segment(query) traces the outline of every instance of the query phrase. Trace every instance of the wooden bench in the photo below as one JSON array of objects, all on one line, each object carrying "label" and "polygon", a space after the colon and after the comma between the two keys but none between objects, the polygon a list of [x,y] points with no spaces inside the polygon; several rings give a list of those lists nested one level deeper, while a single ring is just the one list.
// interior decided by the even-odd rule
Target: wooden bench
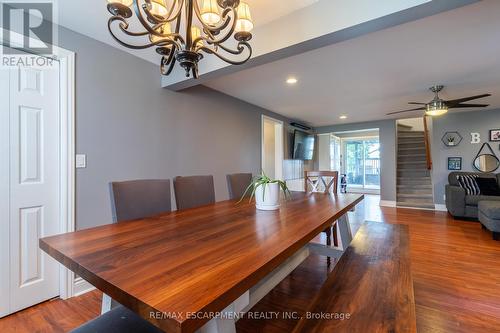
[{"label": "wooden bench", "polygon": [[295,328],[294,332],[363,332],[416,332],[416,324],[414,296],[410,265],[408,226],[370,222],[366,222],[359,230],[352,242],[343,255],[312,302],[309,308]]}]

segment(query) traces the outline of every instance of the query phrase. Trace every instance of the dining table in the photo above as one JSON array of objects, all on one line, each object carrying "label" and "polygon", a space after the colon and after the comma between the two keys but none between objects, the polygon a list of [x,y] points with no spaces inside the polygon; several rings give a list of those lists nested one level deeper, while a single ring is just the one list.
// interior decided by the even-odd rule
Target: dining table
[{"label": "dining table", "polygon": [[[246,200],[239,202],[229,200],[187,210],[170,212],[147,218],[105,225],[39,239],[39,245],[43,250],[63,265],[107,295],[165,332],[234,332],[238,315],[249,310],[308,257],[310,251],[339,258],[352,239],[348,215],[365,197],[360,194],[333,194],[292,192],[290,199],[282,201],[279,210],[265,211],[256,209],[255,204]],[[341,243],[338,248],[312,242],[320,233],[333,224],[338,226]]]}]

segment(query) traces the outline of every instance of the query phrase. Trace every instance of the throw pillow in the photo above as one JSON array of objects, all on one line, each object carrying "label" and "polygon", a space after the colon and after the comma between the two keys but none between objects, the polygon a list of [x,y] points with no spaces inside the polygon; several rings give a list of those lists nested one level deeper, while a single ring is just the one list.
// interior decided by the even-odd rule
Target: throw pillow
[{"label": "throw pillow", "polygon": [[492,196],[500,196],[500,188],[495,178],[485,178],[477,177],[476,181],[480,189],[480,193],[483,195]]},{"label": "throw pillow", "polygon": [[480,195],[481,193],[480,189],[476,181],[476,180],[478,176],[476,175],[457,175],[457,179],[460,186],[461,187],[465,190],[467,196],[468,195]]}]

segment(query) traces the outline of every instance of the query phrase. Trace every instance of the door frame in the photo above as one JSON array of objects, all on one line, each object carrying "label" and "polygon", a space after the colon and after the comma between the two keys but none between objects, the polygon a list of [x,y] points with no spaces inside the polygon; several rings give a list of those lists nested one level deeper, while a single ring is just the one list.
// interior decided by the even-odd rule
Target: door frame
[{"label": "door frame", "polygon": [[[284,145],[285,139],[285,135],[284,122],[266,115],[262,114],[261,117],[261,173],[264,168],[265,157],[264,140],[264,124],[266,120],[275,123],[279,125],[281,129],[281,135],[277,136],[275,134],[275,138],[278,138],[279,142],[275,142],[275,147],[278,146],[280,151],[275,150],[275,157],[279,157],[281,160],[281,169],[278,176],[276,176],[276,165],[275,168],[275,178],[278,179],[283,180],[283,164],[285,157],[285,149]],[[276,132],[276,127],[275,130]]]},{"label": "door frame", "polygon": [[[60,134],[59,138],[60,146],[60,163],[59,188],[60,192],[59,213],[59,232],[62,233],[72,232],[76,230],[75,207],[75,181],[76,177],[75,160],[75,116],[76,112],[75,97],[75,52],[53,45],[53,55],[51,58],[60,62],[59,81]],[[75,274],[60,263],[59,268],[59,291],[61,299],[67,299],[74,295]],[[23,47],[24,35],[17,33],[8,31],[3,29],[2,34],[0,37],[0,45],[4,45],[3,36],[10,32],[10,46]],[[8,262],[10,254],[6,254]],[[4,287],[0,285],[0,290]],[[10,239],[6,240],[10,243]]]}]

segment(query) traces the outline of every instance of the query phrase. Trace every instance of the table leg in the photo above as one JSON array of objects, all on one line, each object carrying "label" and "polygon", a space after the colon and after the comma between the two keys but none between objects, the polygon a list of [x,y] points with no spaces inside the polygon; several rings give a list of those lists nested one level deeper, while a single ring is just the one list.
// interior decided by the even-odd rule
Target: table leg
[{"label": "table leg", "polygon": [[235,333],[235,323],[240,315],[247,312],[256,304],[287,276],[309,256],[309,248],[306,246],[298,251],[249,290],[241,296],[220,313],[222,318],[216,318],[211,320],[195,333]]},{"label": "table leg", "polygon": [[340,236],[340,242],[339,246],[334,246],[326,245],[315,243],[309,243],[308,246],[311,251],[318,254],[339,259],[347,248],[351,242],[353,237],[350,226],[349,221],[348,214],[345,214],[338,220],[334,228],[338,228],[338,233]]},{"label": "table leg", "polygon": [[114,300],[109,296],[108,295],[103,293],[103,295],[101,307],[101,314],[103,314],[118,306],[119,304],[118,302]]}]

